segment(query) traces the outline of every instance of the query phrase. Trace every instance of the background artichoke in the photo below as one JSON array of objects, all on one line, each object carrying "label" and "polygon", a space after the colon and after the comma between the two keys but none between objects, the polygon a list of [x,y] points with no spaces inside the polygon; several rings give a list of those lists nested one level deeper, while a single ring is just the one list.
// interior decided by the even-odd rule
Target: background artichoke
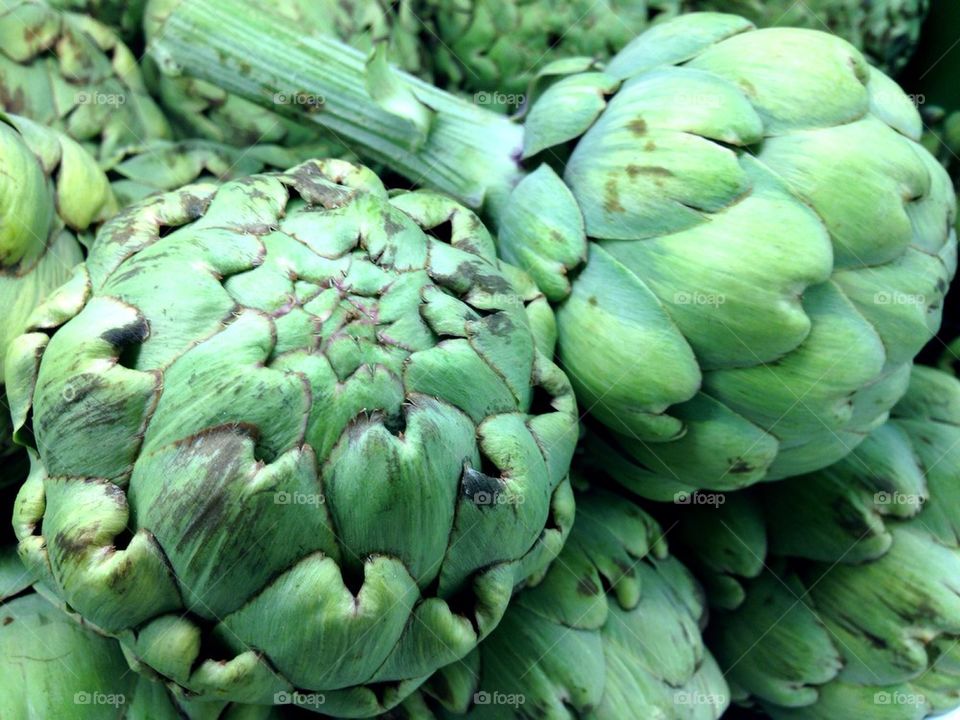
[{"label": "background artichoke", "polygon": [[88,16],[60,11],[39,0],[13,0],[0,7],[0,109],[21,115],[66,133],[85,146],[102,161],[108,161],[127,144],[139,144],[152,139],[170,137],[170,128],[165,118],[146,90],[135,57],[111,29]]},{"label": "background artichoke", "polygon": [[567,378],[549,361],[553,318],[545,302],[516,271],[498,266],[490,236],[473,214],[441,196],[413,192],[390,197],[371,171],[333,160],[223,184],[196,184],[134,205],[105,225],[85,264],[34,316],[30,333],[17,339],[7,377],[18,440],[34,445],[41,465],[20,490],[16,522],[21,554],[29,568],[86,621],[119,638],[134,663],[203,698],[268,703],[293,690],[324,699],[324,713],[369,716],[401,700],[437,668],[462,657],[497,624],[516,585],[540,574],[559,550],[573,515],[567,473],[576,437],[575,405]]},{"label": "background artichoke", "polygon": [[[741,17],[695,13],[658,24],[621,51],[602,72],[568,61],[550,70],[558,79],[532,104],[523,128],[398,73],[372,77],[357,54],[335,43],[303,41],[281,59],[273,53],[290,31],[248,11],[242,2],[220,0],[215,10],[185,2],[166,23],[161,48],[189,72],[261,97],[270,91],[271,67],[292,62],[329,101],[319,120],[329,121],[399,171],[485,207],[499,226],[499,249],[506,260],[526,268],[557,307],[558,353],[583,405],[604,428],[596,436],[619,457],[618,478],[636,492],[664,500],[695,487],[730,489],[816,470],[843,457],[884,419],[907,385],[910,361],[938,328],[944,291],[955,270],[955,198],[947,174],[918,143],[923,124],[911,100],[846,42],[824,33],[784,28],[757,30]],[[362,88],[365,80],[376,86],[393,83],[404,102],[379,103]],[[233,47],[259,31],[267,39],[240,59]],[[196,53],[199,36],[214,50]]]},{"label": "background artichoke", "polygon": [[760,706],[773,718],[824,720],[837,717],[923,718],[960,706],[960,668],[957,643],[960,630],[960,550],[956,482],[960,469],[960,381],[937,370],[916,366],[907,393],[893,411],[890,419],[844,460],[825,470],[762,488],[717,510],[703,508],[682,518],[685,545],[708,583],[710,601],[722,609],[714,615],[708,638],[737,697]]},{"label": "background artichoke", "polygon": [[704,646],[699,631],[706,618],[701,590],[687,570],[668,554],[663,531],[651,517],[629,499],[598,489],[577,493],[577,519],[568,542],[540,585],[520,592],[498,628],[467,658],[440,671],[423,692],[451,712],[474,718],[593,718],[598,720],[637,717],[652,719],[711,720],[719,717],[729,702],[729,691],[716,663]]}]

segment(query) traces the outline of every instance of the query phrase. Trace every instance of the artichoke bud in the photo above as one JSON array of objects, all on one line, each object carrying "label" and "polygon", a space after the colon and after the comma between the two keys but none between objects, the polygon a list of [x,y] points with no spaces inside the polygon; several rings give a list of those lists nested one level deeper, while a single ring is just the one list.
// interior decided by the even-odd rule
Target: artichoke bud
[{"label": "artichoke bud", "polygon": [[558,356],[608,444],[622,452],[615,475],[633,491],[657,499],[699,488],[729,490],[815,471],[841,459],[885,420],[906,387],[911,361],[940,325],[944,294],[956,268],[955,197],[947,174],[919,144],[922,124],[913,102],[850,44],[829,34],[794,28],[756,29],[747,19],[715,13],[693,13],[656,24],[621,50],[603,70],[556,76],[530,108],[524,125],[526,158],[560,157],[561,173],[543,164],[519,182],[501,214],[501,253],[529,271],[557,308]]},{"label": "artichoke bud", "polygon": [[[891,703],[891,695],[913,698],[897,717],[922,717],[945,712],[958,704],[956,693],[944,690],[956,687],[958,671],[949,649],[957,642],[960,625],[960,602],[954,580],[960,573],[960,539],[956,479],[960,463],[960,381],[934,369],[915,366],[904,398],[891,409],[891,418],[842,461],[829,468],[752,491],[762,509],[773,556],[766,560],[767,570],[752,579],[742,579],[744,592],[738,605],[726,605],[709,630],[722,667],[728,668],[730,680],[774,718],[852,717],[865,706]],[[709,547],[710,536],[697,538]]]},{"label": "artichoke bud", "polygon": [[370,716],[398,703],[439,666],[461,659],[498,624],[516,585],[540,576],[559,550],[573,517],[567,474],[577,436],[576,408],[570,383],[541,350],[545,303],[529,314],[526,299],[539,297],[520,271],[501,271],[490,235],[472,212],[441,196],[422,192],[388,195],[378,178],[368,170],[331,159],[216,185],[200,183],[145,199],[105,225],[76,282],[35,313],[36,325],[16,342],[12,370],[26,388],[14,400],[18,437],[35,445],[44,474],[20,494],[18,532],[22,557],[83,618],[119,638],[133,662],[200,697],[270,704],[278,692],[322,693],[328,712]]},{"label": "artichoke bud", "polygon": [[0,15],[2,34],[0,58],[0,95],[5,99],[2,110],[19,114],[63,132],[82,144],[103,163],[110,163],[126,144],[138,144],[148,139],[169,137],[171,130],[159,108],[147,93],[134,55],[112,30],[91,17],[64,11],[37,0],[19,0],[6,5]]},{"label": "artichoke bud", "polygon": [[577,493],[577,519],[566,546],[541,583],[520,592],[498,628],[464,661],[448,666],[425,684],[423,694],[451,712],[464,713],[471,718],[528,717],[531,711],[550,717],[590,717],[605,720],[627,717],[662,718],[679,717],[677,707],[696,706],[696,717],[719,718],[729,702],[729,690],[713,657],[701,642],[700,626],[706,616],[702,593],[692,575],[667,550],[661,527],[643,509],[626,498],[594,488]]}]

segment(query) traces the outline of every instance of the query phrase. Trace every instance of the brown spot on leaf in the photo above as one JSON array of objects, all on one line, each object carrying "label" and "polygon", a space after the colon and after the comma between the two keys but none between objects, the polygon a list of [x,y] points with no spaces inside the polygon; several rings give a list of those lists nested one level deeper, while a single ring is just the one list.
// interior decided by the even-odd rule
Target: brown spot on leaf
[{"label": "brown spot on leaf", "polygon": [[606,211],[611,213],[616,212],[624,212],[625,209],[620,202],[618,189],[615,179],[611,178],[606,183],[604,187],[604,207]]},{"label": "brown spot on leaf", "polygon": [[636,118],[629,123],[628,127],[631,132],[637,136],[641,136],[646,134],[648,130],[648,126],[645,120],[641,118]]}]

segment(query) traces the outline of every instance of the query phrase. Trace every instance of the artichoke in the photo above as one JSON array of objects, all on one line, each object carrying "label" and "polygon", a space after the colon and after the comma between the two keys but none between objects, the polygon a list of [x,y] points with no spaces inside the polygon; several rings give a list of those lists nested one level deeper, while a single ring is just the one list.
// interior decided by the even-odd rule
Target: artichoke
[{"label": "artichoke", "polygon": [[12,0],[0,8],[0,110],[25,116],[40,123],[63,131],[82,144],[101,160],[108,161],[126,145],[170,136],[170,128],[165,118],[146,90],[135,57],[112,30],[87,16],[56,10],[40,0]]},{"label": "artichoke", "polygon": [[483,105],[512,107],[520,104],[538,70],[551,61],[568,57],[587,56],[605,60],[620,50],[656,17],[679,13],[681,0],[520,0],[423,0],[420,12],[428,18],[439,39],[434,48],[437,79],[448,88],[473,94],[476,101]]},{"label": "artichoke", "polygon": [[82,260],[84,244],[88,243],[94,226],[116,212],[116,203],[107,179],[94,160],[77,143],[61,133],[43,127],[24,118],[0,113],[0,306],[4,309],[0,316],[0,486],[17,482],[24,476],[25,458],[12,447],[8,408],[3,386],[4,360],[9,344],[26,328],[29,315],[43,299],[69,277],[71,269]]},{"label": "artichoke", "polygon": [[399,702],[440,666],[459,660],[497,625],[517,584],[538,579],[559,550],[572,519],[573,499],[566,476],[577,433],[575,402],[567,378],[550,360],[554,319],[545,301],[519,271],[497,264],[492,239],[475,215],[450,199],[423,192],[389,195],[373,172],[339,161],[319,161],[217,185],[202,182],[134,204],[103,227],[85,264],[34,314],[28,333],[16,339],[6,371],[16,438],[39,454],[39,465],[18,494],[16,528],[21,556],[40,582],[88,622],[120,640],[130,661],[144,673],[161,675],[174,689],[207,699],[267,704],[292,696],[309,708],[346,716],[369,716]]},{"label": "artichoke", "polygon": [[451,712],[473,718],[583,718],[616,720],[631,717],[653,720],[715,720],[726,708],[730,693],[715,661],[703,645],[699,629],[706,615],[701,591],[688,571],[668,553],[662,530],[642,509],[626,498],[605,491],[589,490],[577,494],[577,519],[566,546],[540,585],[522,591],[511,605],[497,629],[466,660],[443,669],[422,693]]},{"label": "artichoke", "polygon": [[[532,104],[523,127],[385,67],[366,67],[361,56],[331,41],[294,41],[289,30],[231,0],[181,4],[166,20],[161,45],[187,73],[219,81],[229,90],[263,96],[272,91],[273,68],[295,65],[307,91],[326,95],[326,111],[310,118],[333,125],[394,169],[484,208],[499,226],[499,249],[506,260],[528,270],[557,308],[559,358],[596,425],[618,479],[642,494],[662,500],[697,487],[725,490],[813,471],[841,459],[879,425],[906,388],[911,360],[939,325],[943,295],[956,267],[955,200],[947,174],[918,143],[922,128],[916,108],[894,83],[838,37],[810,30],[782,28],[758,30],[741,17],[708,13],[686,15],[658,24],[623,49],[602,72],[568,60],[543,71],[556,81]],[[364,84],[393,92],[368,94]]]},{"label": "artichoke", "polygon": [[829,31],[842,37],[860,49],[871,63],[890,74],[898,73],[911,58],[920,38],[921,28],[930,6],[929,0],[807,0],[800,2],[794,0],[688,0],[687,7],[697,10],[709,10],[745,16],[761,27],[782,26],[794,26]]},{"label": "artichoke", "polygon": [[684,519],[686,545],[713,578],[708,585],[711,602],[719,608],[708,631],[708,644],[715,652],[736,697],[761,707],[773,720],[826,720],[863,717],[914,720],[960,707],[960,511],[956,481],[960,471],[960,382],[936,369],[915,366],[907,393],[891,412],[891,419],[843,460],[826,470],[756,489],[738,503],[726,503],[719,517],[702,523],[706,510]]}]

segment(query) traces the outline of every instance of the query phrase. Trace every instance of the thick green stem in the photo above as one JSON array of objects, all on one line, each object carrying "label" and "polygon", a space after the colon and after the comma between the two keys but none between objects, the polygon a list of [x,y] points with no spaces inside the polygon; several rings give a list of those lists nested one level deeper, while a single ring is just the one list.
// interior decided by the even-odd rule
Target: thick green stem
[{"label": "thick green stem", "polygon": [[[498,204],[522,176],[518,161],[522,146],[522,127],[496,113],[485,110],[397,70],[375,78],[363,54],[331,38],[300,36],[296,27],[290,27],[239,0],[154,0],[148,9],[151,32],[149,50],[166,72],[177,71],[209,82],[287,116],[323,125],[348,142],[363,147],[361,154],[383,162],[417,183],[452,195],[475,208]],[[370,93],[373,87],[380,101]]]}]

